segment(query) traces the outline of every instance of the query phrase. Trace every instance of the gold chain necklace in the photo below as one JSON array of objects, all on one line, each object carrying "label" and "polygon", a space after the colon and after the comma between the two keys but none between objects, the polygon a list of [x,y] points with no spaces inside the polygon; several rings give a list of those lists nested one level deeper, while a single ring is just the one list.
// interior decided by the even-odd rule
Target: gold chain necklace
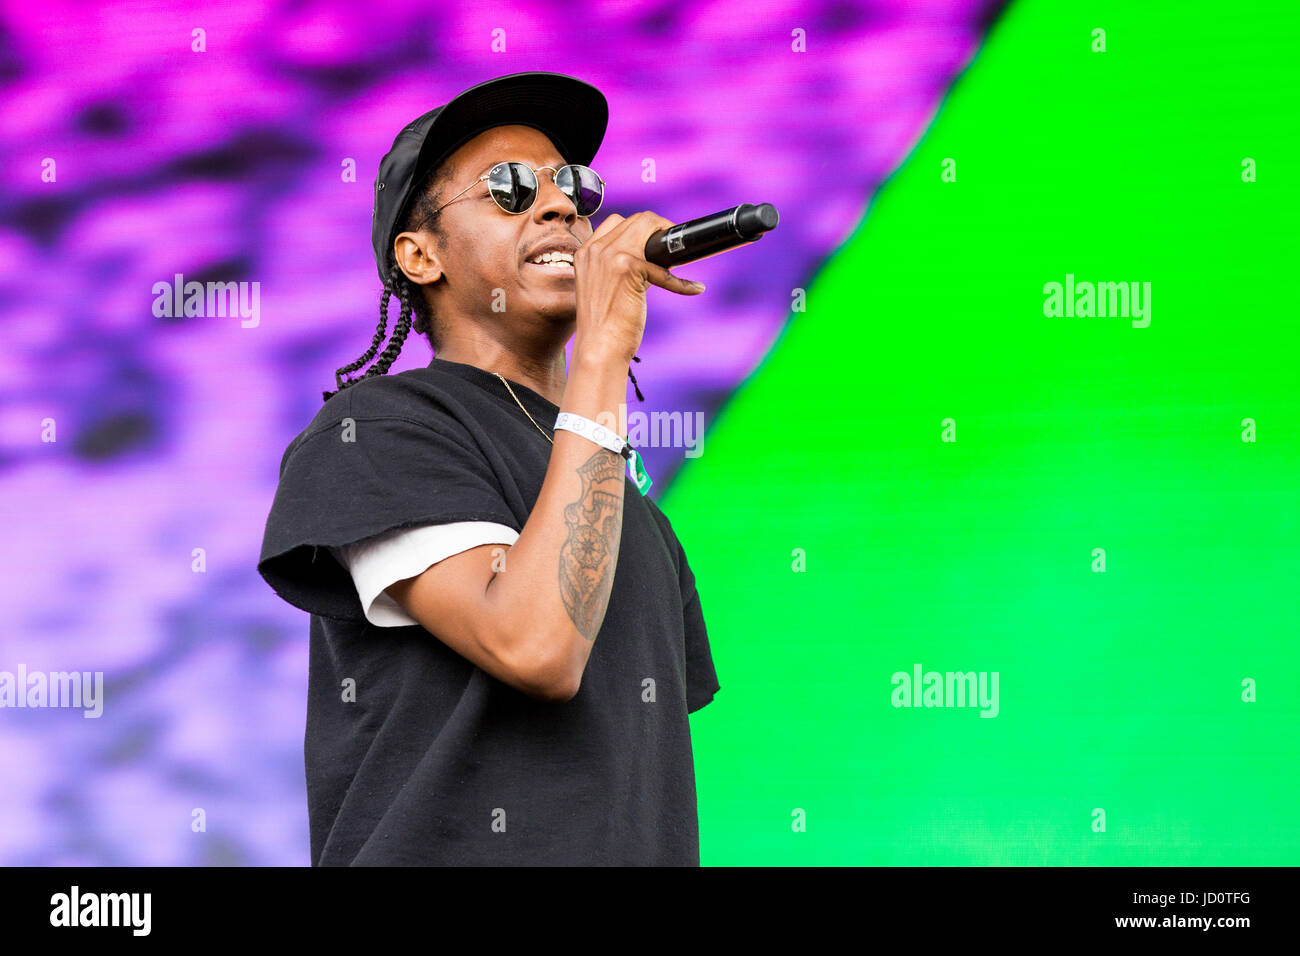
[{"label": "gold chain necklace", "polygon": [[553,441],[533,418],[517,397],[506,379],[498,373],[493,372],[503,383],[516,403],[543,436],[553,445]]},{"label": "gold chain necklace", "polygon": [[[652,485],[652,480],[646,472],[639,456],[625,436],[626,447],[625,451],[630,452],[629,467],[632,471],[632,477],[640,493],[644,496]],[[534,419],[516,395],[507,380],[500,373],[492,372],[503,383],[516,403],[547,441],[553,445],[553,440]]]}]

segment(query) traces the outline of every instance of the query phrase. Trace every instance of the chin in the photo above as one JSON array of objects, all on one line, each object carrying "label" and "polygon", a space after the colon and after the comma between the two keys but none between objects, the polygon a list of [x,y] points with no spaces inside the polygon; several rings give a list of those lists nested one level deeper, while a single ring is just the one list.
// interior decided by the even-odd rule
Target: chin
[{"label": "chin", "polygon": [[558,330],[568,329],[570,334],[576,329],[576,304],[569,307],[544,311],[543,316],[553,329]]}]

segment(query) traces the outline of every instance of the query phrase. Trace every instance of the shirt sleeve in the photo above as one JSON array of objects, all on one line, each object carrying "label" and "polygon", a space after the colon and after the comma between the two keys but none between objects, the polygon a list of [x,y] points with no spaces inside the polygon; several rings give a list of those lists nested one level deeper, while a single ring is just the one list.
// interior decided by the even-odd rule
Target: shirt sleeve
[{"label": "shirt sleeve", "polygon": [[508,526],[491,522],[472,521],[396,529],[352,544],[330,549],[337,561],[349,570],[367,620],[378,627],[399,627],[419,624],[384,590],[391,584],[418,575],[431,566],[451,556],[485,544],[513,545],[520,535]]},{"label": "shirt sleeve", "polygon": [[691,714],[709,704],[720,688],[712,656],[700,598],[694,577],[681,544],[676,542],[680,561],[680,581],[684,615],[687,686],[687,711]]},{"label": "shirt sleeve", "polygon": [[440,407],[428,409],[428,422],[374,413],[374,398],[346,401],[332,419],[316,422],[291,442],[282,459],[279,482],[267,521],[258,571],[278,595],[295,606],[324,617],[365,620],[359,593],[350,574],[331,551],[395,529],[467,521],[488,521],[520,531],[497,477],[473,430]]}]

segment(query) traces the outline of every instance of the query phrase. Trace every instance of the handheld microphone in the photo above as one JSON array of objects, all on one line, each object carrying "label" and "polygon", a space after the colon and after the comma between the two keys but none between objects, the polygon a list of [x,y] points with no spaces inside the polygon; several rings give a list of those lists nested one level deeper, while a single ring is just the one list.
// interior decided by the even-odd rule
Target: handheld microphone
[{"label": "handheld microphone", "polygon": [[656,231],[647,239],[644,259],[666,268],[702,259],[741,245],[756,241],[778,224],[779,215],[771,203],[753,204],[745,203],[719,212]]}]

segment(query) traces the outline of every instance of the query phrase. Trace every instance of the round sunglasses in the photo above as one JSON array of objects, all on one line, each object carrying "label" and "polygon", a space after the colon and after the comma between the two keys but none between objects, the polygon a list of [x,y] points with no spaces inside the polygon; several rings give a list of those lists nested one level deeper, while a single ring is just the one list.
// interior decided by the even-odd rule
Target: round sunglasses
[{"label": "round sunglasses", "polygon": [[582,220],[594,214],[604,201],[604,180],[588,166],[570,164],[557,169],[553,166],[539,166],[535,170],[521,163],[498,163],[433,211],[438,212],[480,183],[487,181],[487,190],[500,208],[514,216],[530,211],[541,189],[536,176],[542,169],[550,169],[560,192],[569,197]]},{"label": "round sunglasses", "polygon": [[586,165],[569,164],[558,168],[545,166],[533,169],[520,162],[498,162],[489,171],[438,208],[437,212],[475,186],[480,182],[487,181],[491,196],[502,210],[511,214],[522,214],[532,207],[540,190],[537,173],[544,168],[552,171],[555,184],[574,204],[579,216],[585,218],[590,217],[599,209],[603,201],[604,180]]}]

